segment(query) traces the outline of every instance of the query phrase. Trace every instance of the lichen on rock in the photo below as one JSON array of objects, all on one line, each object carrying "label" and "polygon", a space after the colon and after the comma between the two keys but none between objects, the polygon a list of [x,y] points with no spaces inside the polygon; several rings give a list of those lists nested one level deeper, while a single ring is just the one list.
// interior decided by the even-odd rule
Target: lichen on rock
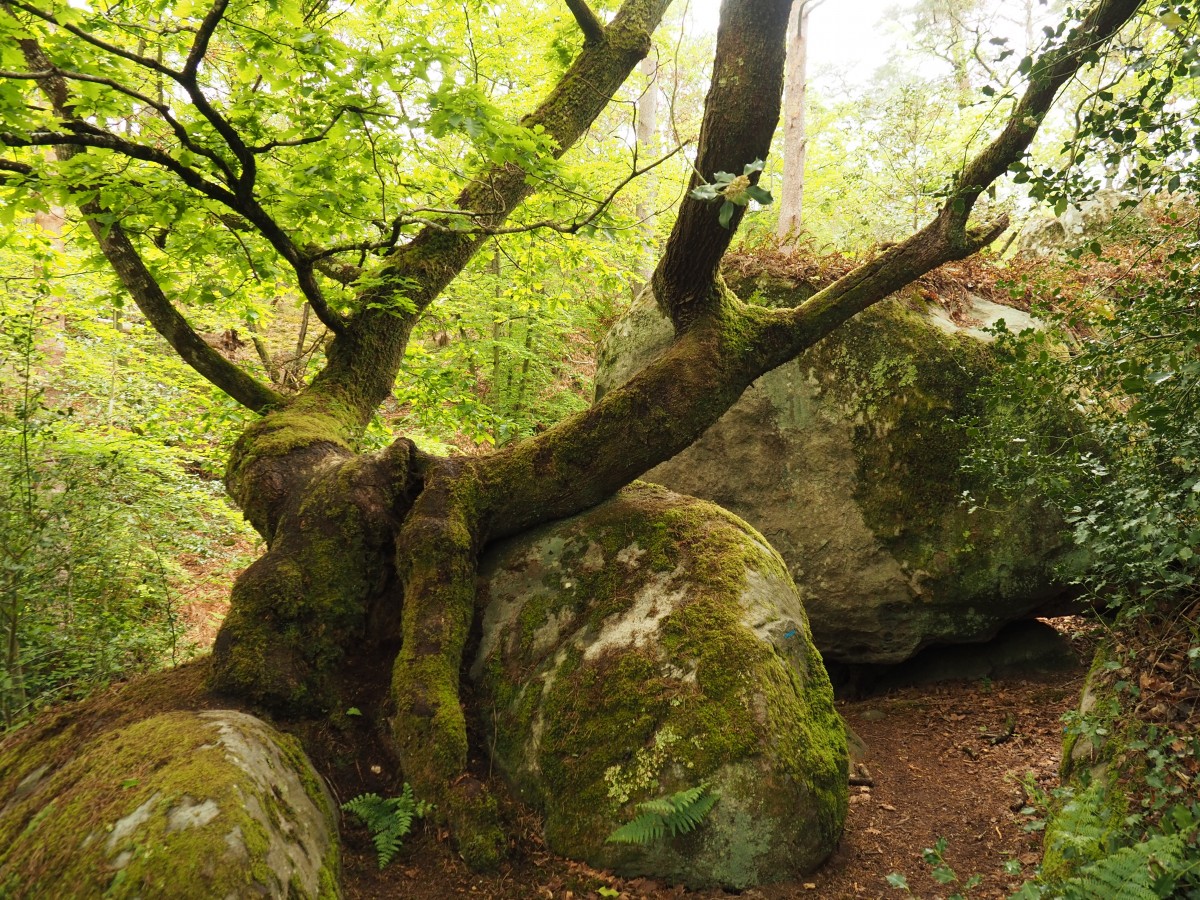
[{"label": "lichen on rock", "polygon": [[325,789],[295,739],[279,733],[254,716],[230,710],[174,711],[93,731],[64,753],[58,743],[35,730],[31,741],[19,733],[0,749],[0,894],[7,897],[220,898],[281,897],[338,898],[339,853],[333,807]]},{"label": "lichen on rock", "polygon": [[[917,297],[887,300],[856,317],[795,360],[763,376],[691,447],[647,473],[645,479],[714,502],[747,520],[780,552],[801,592],[817,645],[827,660],[850,663],[889,664],[905,660],[927,645],[987,640],[1007,623],[1029,616],[1064,590],[1052,573],[1062,551],[1059,517],[1033,497],[1023,502],[971,510],[962,503],[963,492],[974,487],[959,468],[968,440],[964,422],[983,413],[972,390],[995,364],[990,346],[969,328],[951,328]],[[614,328],[601,350],[597,393],[614,388],[655,357],[670,339],[669,323],[646,294]],[[759,297],[760,279],[736,284],[741,293],[779,306],[786,301],[786,283],[767,278],[768,296]],[[801,302],[812,289],[803,282],[794,286],[794,302]]]},{"label": "lichen on rock", "polygon": [[[526,534],[489,552],[481,571],[481,600],[486,603],[480,647],[472,668],[484,720],[492,726],[493,760],[521,796],[544,810],[547,844],[558,853],[623,873],[661,877],[696,886],[742,887],[810,872],[833,850],[844,823],[847,804],[846,738],[820,657],[812,645],[805,613],[783,562],[755,531],[717,506],[637,483],[586,514]],[[609,833],[633,817],[637,803],[701,784],[707,784],[720,798],[697,831],[645,847],[607,843]]]}]

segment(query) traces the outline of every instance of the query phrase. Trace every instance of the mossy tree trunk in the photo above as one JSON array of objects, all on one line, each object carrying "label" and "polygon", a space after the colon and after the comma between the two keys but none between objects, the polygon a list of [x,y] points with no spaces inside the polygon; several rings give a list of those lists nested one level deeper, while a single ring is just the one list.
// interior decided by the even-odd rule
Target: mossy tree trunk
[{"label": "mossy tree trunk", "polygon": [[[269,548],[238,580],[214,652],[212,688],[282,716],[322,714],[337,707],[348,667],[366,652],[393,652],[391,737],[409,782],[450,822],[467,861],[484,867],[501,856],[503,843],[486,789],[468,775],[468,733],[459,695],[460,663],[474,617],[477,556],[489,542],[591,507],[694,441],[762,374],[793,358],[852,316],[944,262],[969,256],[1001,234],[1007,220],[972,226],[967,220],[981,192],[1023,155],[1061,85],[1139,8],[1140,0],[1101,0],[1076,34],[1033,66],[1028,90],[1000,135],[962,170],[947,204],[926,227],[791,310],[742,304],[721,282],[717,269],[743,211],[726,228],[718,222],[719,204],[686,198],[652,282],[657,300],[676,328],[676,340],[656,361],[593,407],[536,437],[479,458],[443,458],[420,452],[405,439],[376,454],[355,454],[351,447],[390,393],[416,320],[530,190],[524,170],[500,165],[480,174],[456,201],[484,227],[468,233],[429,227],[384,258],[352,315],[343,317],[324,304],[309,277],[320,260],[296,250],[250,196],[227,201],[293,263],[314,311],[335,334],[323,371],[290,402],[257,387],[229,362],[205,356],[197,370],[263,416],[238,441],[228,466],[227,487]],[[766,157],[779,114],[790,0],[725,0],[692,183]],[[559,84],[525,123],[542,125],[563,152],[576,141],[645,53],[667,0],[627,0],[607,26],[577,0],[569,4],[585,36],[583,48]],[[191,360],[191,333],[114,228],[95,229],[102,248],[139,306],[185,359]],[[64,120],[73,117],[65,82],[48,74],[42,84]],[[195,40],[198,60],[225,7],[217,2]],[[398,315],[388,304],[400,292],[415,303],[415,311]],[[54,70],[30,45],[26,60],[35,71]],[[66,143],[61,156],[80,151]]]}]

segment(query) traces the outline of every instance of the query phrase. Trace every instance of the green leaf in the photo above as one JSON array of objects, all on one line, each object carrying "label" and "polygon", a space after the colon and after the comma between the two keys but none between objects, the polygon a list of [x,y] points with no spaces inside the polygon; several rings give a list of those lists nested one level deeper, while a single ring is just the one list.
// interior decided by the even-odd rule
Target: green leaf
[{"label": "green leaf", "polygon": [[907,891],[910,889],[905,876],[897,872],[893,872],[886,876],[886,881],[889,886]]},{"label": "green leaf", "polygon": [[750,185],[746,191],[749,196],[760,204],[766,205],[770,204],[773,200],[771,193],[757,185]]},{"label": "green leaf", "polygon": [[672,837],[692,831],[699,825],[718,800],[718,795],[711,793],[705,784],[638,804],[639,815],[631,821],[613,831],[606,840],[613,843],[623,843],[645,845],[661,839],[668,834]]},{"label": "green leaf", "polygon": [[722,204],[719,213],[719,224],[726,229],[730,228],[732,218],[737,207],[731,202],[727,200]]}]

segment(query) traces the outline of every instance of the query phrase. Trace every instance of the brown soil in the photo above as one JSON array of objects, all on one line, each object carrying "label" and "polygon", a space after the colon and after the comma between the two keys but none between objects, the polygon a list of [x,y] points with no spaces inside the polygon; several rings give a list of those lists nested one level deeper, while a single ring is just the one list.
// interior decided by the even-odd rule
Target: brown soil
[{"label": "brown soil", "polygon": [[[1051,679],[956,683],[905,689],[882,696],[839,703],[840,712],[868,747],[865,765],[871,784],[852,786],[849,820],[840,847],[821,869],[804,881],[772,885],[743,892],[739,896],[761,900],[801,897],[828,899],[903,897],[884,880],[892,872],[904,873],[915,897],[944,898],[955,891],[934,881],[921,853],[942,837],[948,841],[944,859],[964,880],[975,873],[985,876],[982,885],[970,893],[971,898],[1007,897],[1022,879],[1004,872],[1005,861],[1016,860],[1027,876],[1040,859],[1040,839],[1024,828],[1031,820],[1020,812],[1027,800],[1021,780],[1029,776],[1043,788],[1055,785],[1061,748],[1060,715],[1077,702],[1084,674],[1083,668]],[[721,891],[692,892],[644,879],[624,880],[554,856],[541,846],[536,816],[516,810],[513,859],[494,875],[474,875],[457,859],[445,833],[419,827],[390,866],[380,872],[367,834],[350,820],[345,823],[345,888],[347,898],[529,898],[564,900],[607,897],[646,898],[734,896]]]}]

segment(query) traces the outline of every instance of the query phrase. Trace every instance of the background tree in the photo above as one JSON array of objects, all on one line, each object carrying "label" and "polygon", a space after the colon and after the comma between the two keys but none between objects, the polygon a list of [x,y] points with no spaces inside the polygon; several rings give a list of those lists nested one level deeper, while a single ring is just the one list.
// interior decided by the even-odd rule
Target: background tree
[{"label": "background tree", "polygon": [[810,14],[825,0],[794,0],[789,21],[783,116],[783,173],[779,201],[779,218],[776,230],[777,237],[784,242],[795,239],[802,225],[804,174],[807,145],[806,117],[807,65]]},{"label": "background tree", "polygon": [[[502,841],[485,788],[466,774],[467,728],[457,690],[462,652],[475,614],[475,559],[489,542],[587,508],[694,441],[757,377],[801,352],[852,316],[945,261],[967,257],[1004,232],[1006,218],[975,224],[970,215],[985,188],[1021,160],[1059,91],[1140,8],[1138,0],[1104,0],[1064,26],[1042,56],[1027,65],[1028,85],[989,144],[959,167],[941,205],[921,229],[792,310],[745,305],[726,290],[717,273],[770,144],[780,108],[789,4],[783,0],[727,0],[690,186],[731,172],[716,204],[689,193],[651,280],[657,301],[675,326],[676,340],[656,361],[600,402],[539,434],[479,457],[438,456],[403,438],[374,453],[357,452],[378,408],[390,397],[415,325],[476,254],[498,235],[542,229],[567,233],[592,227],[613,193],[594,192],[565,157],[646,53],[665,0],[628,0],[605,22],[579,0],[568,4],[583,44],[564,67],[561,56],[539,59],[558,81],[517,125],[508,114],[534,91],[522,83],[487,94],[474,27],[382,4],[359,8],[215,2],[203,11],[151,2],[92,12],[9,0],[2,9],[1,143],[15,152],[0,161],[13,197],[32,204],[60,199],[78,208],[107,262],[144,315],[190,366],[260,417],[248,426],[231,452],[225,483],[269,549],[238,581],[214,651],[212,687],[283,716],[318,715],[336,705],[350,658],[393,655],[391,740],[416,791],[448,820],[468,861],[485,866],[501,853]],[[300,390],[290,396],[205,344],[183,314],[184,302],[241,304],[280,291],[283,283],[305,300],[328,334],[323,363]],[[544,206],[521,207],[535,188],[544,188]]]}]

